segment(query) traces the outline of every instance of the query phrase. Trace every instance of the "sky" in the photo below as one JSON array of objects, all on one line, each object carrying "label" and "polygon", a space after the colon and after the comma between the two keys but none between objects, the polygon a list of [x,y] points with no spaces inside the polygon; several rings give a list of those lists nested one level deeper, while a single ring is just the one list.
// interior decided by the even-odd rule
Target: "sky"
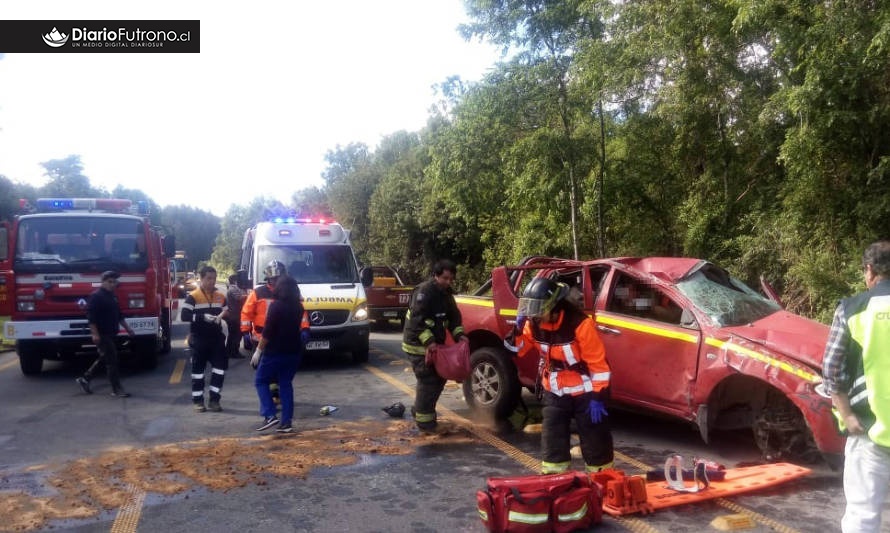
[{"label": "sky", "polygon": [[18,183],[46,184],[41,162],[79,154],[90,183],[111,190],[118,186],[141,190],[160,205],[189,205],[222,216],[232,204],[246,205],[257,196],[275,197],[287,203],[294,192],[307,187],[321,187],[325,153],[353,142],[363,142],[373,150],[384,136],[401,130],[418,131],[425,125],[436,96],[432,87],[454,74],[466,80],[478,80],[499,58],[497,49],[485,43],[465,41],[457,31],[458,24],[467,21],[462,0],[329,0],[321,2],[268,1],[252,2],[159,0],[134,2],[95,0],[2,0],[0,18],[8,20],[46,20],[48,33],[54,20],[200,20],[200,54],[128,53],[102,54],[6,54],[0,61],[0,174]]}]

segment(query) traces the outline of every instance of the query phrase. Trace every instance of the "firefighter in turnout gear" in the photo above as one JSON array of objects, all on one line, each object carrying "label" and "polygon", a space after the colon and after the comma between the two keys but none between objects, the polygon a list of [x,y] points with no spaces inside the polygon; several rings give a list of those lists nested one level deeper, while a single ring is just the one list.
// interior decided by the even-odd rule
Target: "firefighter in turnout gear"
[{"label": "firefighter in turnout gear", "polygon": [[460,312],[456,304],[451,286],[456,274],[456,266],[451,260],[440,260],[433,266],[433,278],[417,286],[412,294],[403,333],[402,349],[410,357],[417,383],[416,388],[415,401],[412,411],[417,427],[424,431],[433,431],[437,426],[436,404],[444,388],[446,381],[436,371],[434,367],[426,364],[425,357],[428,352],[433,351],[446,342],[446,331],[450,333],[455,342],[466,342]]},{"label": "firefighter in turnout gear", "polygon": [[[203,266],[199,272],[200,280],[198,288],[189,293],[186,297],[181,310],[181,320],[190,324],[190,340],[192,347],[192,399],[195,411],[204,413],[208,408],[212,411],[221,411],[220,397],[226,371],[228,367],[228,359],[225,349],[225,337],[222,327],[222,322],[228,315],[225,295],[216,289],[217,270],[209,266]],[[204,401],[205,372],[208,362],[211,366],[211,373],[209,390],[210,400],[206,407]]]},{"label": "firefighter in turnout gear", "polygon": [[[279,277],[287,274],[285,265],[281,261],[271,260],[264,269],[264,283],[256,286],[248,296],[242,307],[240,329],[245,341],[245,347],[250,350],[257,346],[265,325],[267,312],[269,306],[273,300],[273,289]],[[270,386],[274,400],[278,403],[279,397],[278,382],[272,382]]]},{"label": "firefighter in turnout gear", "polygon": [[570,443],[570,423],[574,419],[579,434],[581,451],[588,472],[599,471],[613,466],[614,455],[612,435],[604,403],[609,395],[610,371],[603,345],[599,338],[594,320],[567,300],[570,288],[566,285],[546,278],[535,278],[526,287],[519,301],[516,326],[504,344],[521,357],[540,357],[539,376],[543,390],[542,459],[541,472],[545,474],[566,472],[571,466]]}]

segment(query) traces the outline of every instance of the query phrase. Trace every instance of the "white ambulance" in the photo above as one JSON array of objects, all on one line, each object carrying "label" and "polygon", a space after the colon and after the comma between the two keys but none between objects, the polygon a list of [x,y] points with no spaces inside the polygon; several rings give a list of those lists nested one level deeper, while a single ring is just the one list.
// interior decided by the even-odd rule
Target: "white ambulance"
[{"label": "white ambulance", "polygon": [[306,344],[307,355],[317,352],[349,352],[356,363],[367,362],[369,354],[369,324],[365,286],[370,285],[372,279],[360,280],[358,265],[349,238],[349,232],[338,223],[322,220],[279,218],[273,221],[261,222],[246,230],[241,249],[241,270],[245,272],[250,287],[264,283],[263,269],[273,260],[282,261],[289,274],[297,280],[310,321],[311,341]]}]

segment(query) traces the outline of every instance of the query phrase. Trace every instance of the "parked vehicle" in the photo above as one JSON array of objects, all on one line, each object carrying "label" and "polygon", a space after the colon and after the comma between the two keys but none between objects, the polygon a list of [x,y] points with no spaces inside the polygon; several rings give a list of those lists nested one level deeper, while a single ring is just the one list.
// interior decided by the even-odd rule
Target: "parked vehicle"
[{"label": "parked vehicle", "polygon": [[369,319],[381,325],[385,325],[391,320],[398,320],[403,327],[409,306],[410,296],[415,286],[405,284],[395,270],[389,266],[373,266],[363,268],[363,272],[370,271],[372,275],[372,283],[366,290],[368,302]]},{"label": "parked vehicle", "polygon": [[264,282],[263,269],[272,260],[281,261],[299,284],[305,309],[309,312],[311,339],[306,345],[307,352],[350,352],[354,363],[367,362],[369,355],[369,327],[367,303],[364,287],[371,284],[370,272],[360,280],[358,268],[347,230],[335,222],[304,219],[281,220],[258,223],[246,231],[242,245],[240,270],[245,278],[239,281],[242,285],[251,287]]},{"label": "parked vehicle", "polygon": [[194,290],[198,287],[198,280],[195,272],[189,270],[189,263],[186,251],[178,250],[170,261],[170,274],[172,282],[173,298],[184,299],[188,293]]},{"label": "parked vehicle", "polygon": [[101,284],[100,278],[103,271],[116,270],[122,273],[116,290],[126,321],[136,334],[135,339],[119,338],[130,349],[122,351],[122,358],[137,357],[147,368],[156,365],[158,353],[169,351],[171,342],[171,297],[169,259],[174,254],[174,240],[150,224],[147,211],[137,211],[129,199],[43,198],[37,200],[35,208],[0,226],[0,285],[3,295],[0,314],[11,316],[4,330],[5,338],[15,339],[22,372],[27,375],[40,374],[44,359],[68,359],[83,351],[95,352],[86,318],[87,299]]},{"label": "parked vehicle", "polygon": [[517,266],[495,267],[489,281],[473,294],[457,297],[472,350],[472,377],[463,383],[466,400],[473,409],[498,417],[507,417],[516,407],[522,387],[535,388],[539,362],[534,356],[516,360],[503,347],[502,340],[515,325],[518,300],[524,286],[536,276],[544,276],[570,285],[570,300],[594,317],[612,370],[611,395],[613,404],[676,417],[695,424],[706,443],[712,430],[751,428],[757,444],[766,457],[818,458],[819,452],[835,467],[843,453],[844,440],[835,427],[830,400],[821,392],[821,362],[829,327],[783,310],[776,301],[768,299],[708,261],[691,258],[622,258],[581,261],[534,257]]}]

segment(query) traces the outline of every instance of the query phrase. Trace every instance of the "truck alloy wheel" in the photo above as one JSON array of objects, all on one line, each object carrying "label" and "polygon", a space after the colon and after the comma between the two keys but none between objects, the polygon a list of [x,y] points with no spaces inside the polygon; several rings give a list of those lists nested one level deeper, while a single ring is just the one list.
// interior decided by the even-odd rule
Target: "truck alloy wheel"
[{"label": "truck alloy wheel", "polygon": [[469,378],[463,382],[463,390],[466,401],[474,412],[497,419],[507,418],[515,409],[518,402],[521,390],[515,366],[509,359],[509,355],[498,349],[490,347],[483,347],[471,353],[471,364],[472,370]]}]

